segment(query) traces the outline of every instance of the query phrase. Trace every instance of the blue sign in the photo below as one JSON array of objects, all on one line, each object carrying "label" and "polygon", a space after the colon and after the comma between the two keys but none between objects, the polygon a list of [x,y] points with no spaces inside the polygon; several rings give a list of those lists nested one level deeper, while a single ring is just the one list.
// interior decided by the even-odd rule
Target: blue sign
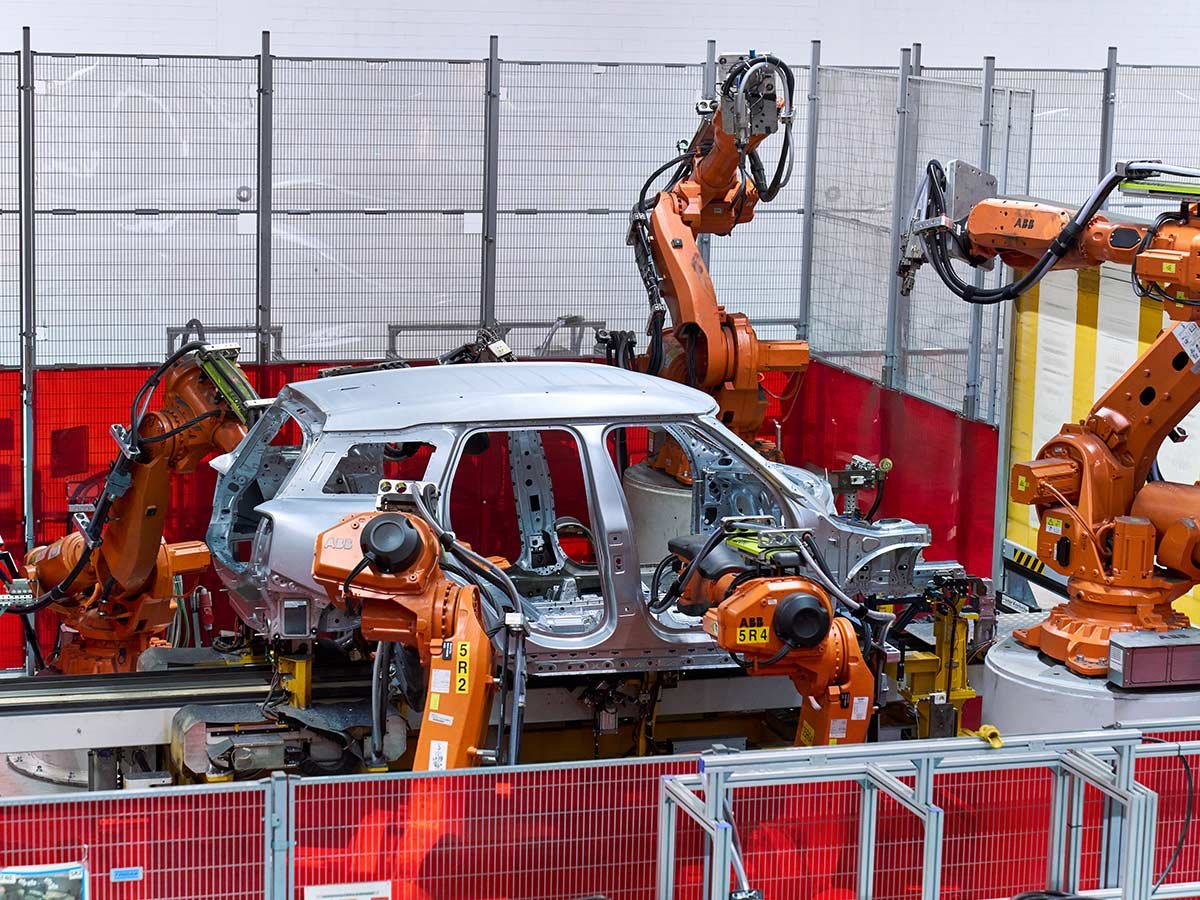
[{"label": "blue sign", "polygon": [[114,883],[131,882],[138,882],[143,880],[144,874],[144,868],[140,867],[125,867],[115,868],[110,870],[110,882]]}]

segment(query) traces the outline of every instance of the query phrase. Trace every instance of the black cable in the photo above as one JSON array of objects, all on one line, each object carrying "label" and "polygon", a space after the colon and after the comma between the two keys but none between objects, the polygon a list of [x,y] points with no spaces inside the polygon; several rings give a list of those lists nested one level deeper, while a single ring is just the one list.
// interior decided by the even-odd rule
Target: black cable
[{"label": "black cable", "polygon": [[450,532],[441,527],[418,493],[413,493],[413,502],[422,517],[434,532],[442,546],[465,566],[496,585],[501,590],[508,602],[509,611],[524,611],[526,607],[525,600],[506,573],[493,563],[468,548]]},{"label": "black cable", "polygon": [[654,206],[647,200],[647,195],[654,182],[669,168],[691,159],[695,156],[691,149],[670,160],[655,170],[643,185],[639,193],[638,203],[634,210],[643,213],[647,212]]},{"label": "black cable", "polygon": [[[1172,854],[1164,870],[1156,881],[1151,892],[1151,896],[1162,886],[1177,862],[1187,841],[1192,821],[1195,792],[1193,772],[1191,766],[1180,747],[1177,755],[1184,772],[1186,787],[1186,804],[1185,815],[1181,830]],[[1143,735],[1143,740],[1158,743],[1170,743],[1164,739]]]},{"label": "black cable", "polygon": [[372,675],[372,726],[370,739],[371,745],[371,758],[368,762],[374,766],[386,765],[383,742],[386,731],[386,711],[388,699],[388,690],[392,652],[394,646],[391,642],[380,641],[377,646]]},{"label": "black cable", "polygon": [[21,619],[27,650],[34,664],[34,671],[39,672],[46,668],[45,660],[41,650],[40,643],[31,616],[22,614]]},{"label": "black cable", "polygon": [[647,359],[646,372],[650,375],[658,375],[661,370],[664,357],[663,335],[665,318],[665,309],[655,309],[652,313],[647,325],[649,344],[647,352]]},{"label": "black cable", "polygon": [[651,579],[648,608],[653,612],[660,613],[666,610],[670,604],[665,605],[661,604],[659,592],[662,577],[665,573],[667,566],[679,559],[673,554],[667,554],[657,565]]},{"label": "black cable", "polygon": [[510,631],[505,627],[502,648],[500,682],[498,690],[499,697],[498,718],[495,751],[495,758],[498,765],[503,763],[503,754],[505,746],[504,737],[506,722],[506,701],[509,688],[508,677],[508,670]]},{"label": "black cable", "polygon": [[149,437],[139,437],[139,445],[156,444],[182,433],[207,419],[224,415],[224,411],[219,409],[212,409],[201,414],[168,431]]},{"label": "black cable", "polygon": [[864,517],[866,522],[871,522],[878,511],[883,497],[884,489],[884,481],[879,481],[876,488],[876,493],[872,503]]},{"label": "black cable", "polygon": [[686,366],[687,386],[697,388],[696,334],[694,329],[689,329],[680,335],[683,343]]},{"label": "black cable", "polygon": [[356,565],[349,572],[342,585],[342,594],[345,599],[347,608],[354,615],[361,615],[361,604],[356,608],[351,608],[351,602],[354,598],[351,589],[353,581],[370,565],[376,560],[372,552],[366,551]]},{"label": "black cable", "polygon": [[[783,659],[794,647],[785,640],[779,650],[766,660],[757,662],[757,668],[763,668],[775,665]],[[740,657],[733,651],[729,651],[729,654],[735,663],[744,669],[749,669],[755,662],[749,661],[744,657]]]},{"label": "black cable", "polygon": [[674,582],[670,585],[661,602],[662,608],[667,609],[677,601],[686,585],[690,580],[701,562],[724,538],[726,534],[724,522],[719,522],[699,551],[694,555]]},{"label": "black cable", "polygon": [[135,448],[139,441],[138,432],[153,392],[170,367],[189,353],[205,348],[207,345],[201,341],[190,341],[183,344],[166,359],[145,382],[135,396],[131,407],[130,426],[130,439]]},{"label": "black cable", "polygon": [[[1021,279],[999,288],[985,289],[963,281],[953,269],[946,243],[945,231],[922,236],[928,259],[943,282],[955,295],[968,302],[983,305],[991,305],[1016,298],[1035,285],[1072,248],[1086,224],[1096,215],[1124,177],[1133,177],[1134,171],[1128,168],[1124,176],[1113,172],[1100,183],[1086,203],[1063,228],[1047,250]],[[935,160],[931,160],[926,167],[927,198],[922,218],[933,218],[944,216],[947,211],[944,190],[946,179],[944,168]],[[1153,170],[1139,170],[1138,174],[1151,174]]]},{"label": "black cable", "polygon": [[507,764],[512,765],[519,764],[525,705],[526,663],[524,633],[516,634],[516,644],[514,656],[514,667],[512,691],[512,709],[509,736]]}]

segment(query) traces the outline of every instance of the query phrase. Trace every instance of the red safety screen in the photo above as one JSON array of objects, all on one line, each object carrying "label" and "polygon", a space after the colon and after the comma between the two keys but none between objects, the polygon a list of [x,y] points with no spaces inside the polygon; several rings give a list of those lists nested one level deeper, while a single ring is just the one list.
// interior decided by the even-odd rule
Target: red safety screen
[{"label": "red safety screen", "polygon": [[[230,900],[260,900],[264,896],[265,852],[264,829],[265,797],[261,786],[242,789],[188,793],[172,790],[153,797],[97,798],[80,795],[76,798],[0,806],[0,859],[4,866],[56,866],[81,862],[88,868],[90,900],[196,900],[203,897]],[[38,892],[19,896],[60,896]]]},{"label": "red safety screen", "polygon": [[[934,540],[928,559],[956,558],[976,574],[990,574],[997,437],[996,430],[828,365],[814,361],[797,393],[784,375],[768,375],[763,385],[772,397],[764,436],[774,437],[776,420],[781,424],[784,456],[792,464],[833,469],[844,467],[855,452],[873,459],[890,456],[896,465],[887,483],[879,514],[900,516],[931,525]],[[152,370],[148,367],[40,369],[36,383],[35,533],[41,543],[66,533],[69,503],[96,490],[116,450],[108,429],[114,422],[128,423],[133,396]],[[0,534],[18,555],[23,550],[19,374],[9,369],[0,375]],[[168,540],[203,539],[209,518],[216,473],[204,464],[196,472],[174,480],[165,533]],[[273,396],[285,384],[314,377],[324,364],[248,365],[246,374],[262,396]],[[0,617],[0,667],[21,666],[24,653],[20,625],[13,617]],[[492,490],[482,477],[465,485],[456,505],[485,499]],[[560,512],[586,520],[586,508],[568,491],[555,492]],[[39,631],[46,649],[53,644],[55,624],[51,615],[39,615]],[[233,618],[217,591],[217,626],[230,627]],[[512,498],[491,495],[507,514]],[[204,580],[212,588],[219,587],[212,578]]]},{"label": "red safety screen", "polygon": [[[656,870],[657,803],[661,775],[696,772],[696,761],[674,759],[625,763],[605,762],[552,770],[528,769],[516,772],[471,771],[427,777],[354,781],[296,782],[293,814],[295,899],[302,900],[305,887],[352,882],[391,882],[393,898],[429,900],[551,900],[602,897],[612,900],[643,900],[652,896]],[[677,846],[677,897],[697,897],[702,869],[698,830],[683,826]]]},{"label": "red safety screen", "polygon": [[795,465],[842,469],[856,453],[876,461],[887,456],[896,464],[885,484],[879,515],[901,517],[931,526],[933,542],[925,555],[928,560],[957,559],[974,575],[991,576],[998,433],[994,427],[965,419],[946,409],[881,386],[833,366],[813,362],[797,398],[783,418],[783,447],[786,460]]}]

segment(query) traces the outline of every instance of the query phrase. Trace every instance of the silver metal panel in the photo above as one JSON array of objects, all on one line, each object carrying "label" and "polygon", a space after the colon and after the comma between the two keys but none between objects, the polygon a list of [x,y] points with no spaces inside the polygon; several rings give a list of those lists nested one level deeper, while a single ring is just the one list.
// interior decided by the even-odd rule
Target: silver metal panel
[{"label": "silver metal panel", "polygon": [[597,416],[607,420],[617,413],[628,418],[699,415],[716,412],[715,400],[700,391],[639,373],[597,364],[541,362],[529,363],[435,366],[348,375],[291,384],[284,392],[298,396],[324,413],[326,431],[396,429],[434,422],[493,423],[579,420]]}]

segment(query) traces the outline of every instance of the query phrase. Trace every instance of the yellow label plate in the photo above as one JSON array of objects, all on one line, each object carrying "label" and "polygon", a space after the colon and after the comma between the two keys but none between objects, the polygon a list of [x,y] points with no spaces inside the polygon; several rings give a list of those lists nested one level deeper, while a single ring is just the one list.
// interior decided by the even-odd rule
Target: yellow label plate
[{"label": "yellow label plate", "polygon": [[764,644],[768,643],[770,638],[769,629],[765,626],[759,627],[739,627],[737,630],[737,644]]},{"label": "yellow label plate", "polygon": [[468,693],[470,680],[470,645],[466,642],[459,642],[456,648],[454,682],[454,693],[459,694]]}]

